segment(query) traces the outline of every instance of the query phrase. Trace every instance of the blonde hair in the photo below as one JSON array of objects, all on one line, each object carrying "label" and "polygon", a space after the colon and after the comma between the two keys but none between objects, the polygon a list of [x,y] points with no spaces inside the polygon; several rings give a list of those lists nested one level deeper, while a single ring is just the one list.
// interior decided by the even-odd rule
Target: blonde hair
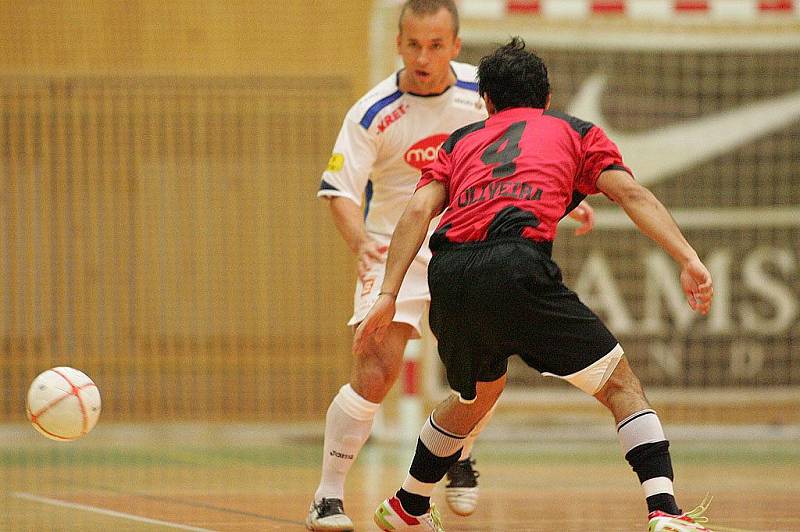
[{"label": "blonde hair", "polygon": [[459,29],[459,17],[457,8],[455,4],[454,0],[406,0],[403,5],[399,16],[398,25],[399,31],[402,32],[402,21],[407,10],[417,15],[433,15],[437,13],[442,9],[446,9],[450,13],[453,24],[454,35],[458,37]]}]

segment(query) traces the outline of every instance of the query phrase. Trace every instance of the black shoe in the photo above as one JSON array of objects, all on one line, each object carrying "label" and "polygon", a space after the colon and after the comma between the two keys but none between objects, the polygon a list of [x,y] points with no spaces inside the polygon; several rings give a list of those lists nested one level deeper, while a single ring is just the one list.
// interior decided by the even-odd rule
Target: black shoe
[{"label": "black shoe", "polygon": [[456,462],[447,472],[446,497],[448,505],[453,512],[462,516],[467,516],[473,514],[477,505],[479,490],[477,480],[480,474],[473,467],[476,461],[470,458]]},{"label": "black shoe", "polygon": [[342,499],[333,498],[324,498],[317,502],[312,502],[305,522],[307,530],[318,531],[325,531],[348,532],[354,530],[354,526],[351,520],[344,512]]}]

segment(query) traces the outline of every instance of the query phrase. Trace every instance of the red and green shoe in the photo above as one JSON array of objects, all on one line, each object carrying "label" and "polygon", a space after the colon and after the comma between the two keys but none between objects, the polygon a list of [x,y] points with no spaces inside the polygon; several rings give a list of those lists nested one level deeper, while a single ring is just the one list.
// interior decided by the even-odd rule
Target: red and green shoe
[{"label": "red and green shoe", "polygon": [[412,530],[421,531],[444,532],[444,530],[439,513],[434,504],[431,506],[428,512],[420,516],[414,516],[406,512],[399,501],[396,497],[392,497],[385,500],[376,510],[373,517],[375,524],[382,530],[388,532],[410,531]]}]

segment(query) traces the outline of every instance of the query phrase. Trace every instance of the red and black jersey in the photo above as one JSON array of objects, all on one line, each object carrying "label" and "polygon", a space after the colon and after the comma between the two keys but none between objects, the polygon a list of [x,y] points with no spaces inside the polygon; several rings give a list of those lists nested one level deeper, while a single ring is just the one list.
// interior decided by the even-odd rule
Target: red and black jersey
[{"label": "red and black jersey", "polygon": [[521,236],[531,240],[548,242],[555,239],[557,223],[576,206],[585,196],[599,192],[596,186],[597,179],[604,170],[616,168],[632,173],[624,165],[618,148],[599,127],[560,112],[533,108],[514,108],[504,110],[483,121],[466,126],[452,133],[439,150],[436,161],[423,169],[418,189],[435,180],[444,184],[448,192],[447,209],[429,244],[434,252],[444,244],[481,241],[504,236]]}]

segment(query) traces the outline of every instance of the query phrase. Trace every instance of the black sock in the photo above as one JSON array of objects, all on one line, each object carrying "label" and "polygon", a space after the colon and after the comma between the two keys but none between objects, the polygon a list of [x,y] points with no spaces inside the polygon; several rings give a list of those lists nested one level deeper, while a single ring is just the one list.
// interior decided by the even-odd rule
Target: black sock
[{"label": "black sock", "polygon": [[660,493],[647,497],[648,512],[653,512],[658,510],[673,515],[678,515],[682,514],[682,510],[678,507],[675,499],[673,495],[668,493]]},{"label": "black sock", "polygon": [[443,478],[451,465],[457,461],[461,453],[464,437],[451,434],[440,428],[436,425],[431,416],[424,424],[417,442],[416,451],[409,470],[409,474],[403,486],[409,486],[410,491],[401,488],[396,495],[404,510],[414,516],[419,516],[428,512],[430,507],[430,495],[433,491],[435,484]]},{"label": "black sock", "polygon": [[430,508],[430,498],[420,495],[410,493],[401,488],[396,494],[396,496],[400,501],[402,506],[405,511],[414,516],[420,516],[428,512]]}]

